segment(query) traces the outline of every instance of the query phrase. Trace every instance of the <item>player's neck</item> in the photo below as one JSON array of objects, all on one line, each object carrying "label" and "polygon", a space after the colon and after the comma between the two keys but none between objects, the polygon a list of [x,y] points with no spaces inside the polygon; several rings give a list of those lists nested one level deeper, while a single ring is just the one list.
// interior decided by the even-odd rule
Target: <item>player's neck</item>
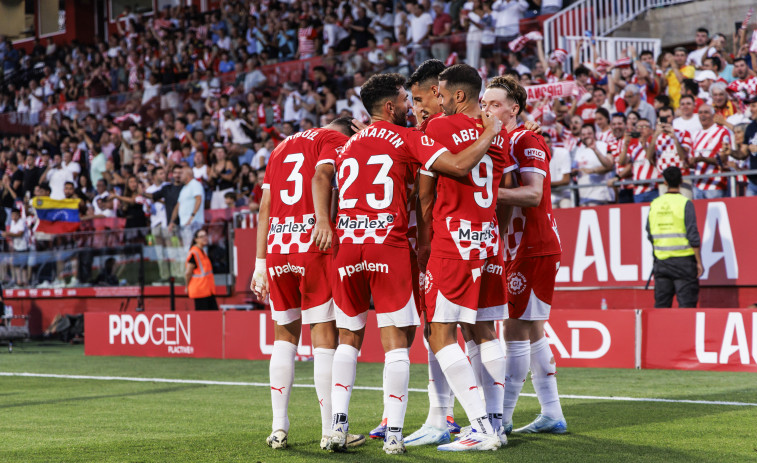
[{"label": "player's neck", "polygon": [[506,131],[509,133],[513,131],[518,126],[516,117],[511,117],[510,119],[505,126]]},{"label": "player's neck", "polygon": [[458,114],[463,114],[469,117],[476,119],[481,116],[481,111],[480,107],[477,102],[473,104],[466,102],[459,107],[457,111]]}]

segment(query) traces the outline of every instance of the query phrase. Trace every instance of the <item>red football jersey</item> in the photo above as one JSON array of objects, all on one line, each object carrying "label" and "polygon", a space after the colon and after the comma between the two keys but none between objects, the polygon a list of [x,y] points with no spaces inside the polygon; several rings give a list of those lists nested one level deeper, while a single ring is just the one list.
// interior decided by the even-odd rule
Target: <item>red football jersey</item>
[{"label": "red football jersey", "polygon": [[430,169],[434,161],[448,149],[416,129],[402,127],[386,121],[379,121],[362,130],[347,142],[337,160],[339,195],[339,210],[337,220],[337,235],[341,243],[366,244],[374,243],[400,247],[408,247],[407,184],[412,183],[419,168]]},{"label": "red football jersey", "polygon": [[542,137],[519,126],[511,134],[511,147],[510,154],[517,168],[512,172],[517,186],[523,186],[521,172],[534,172],[544,176],[542,200],[538,206],[525,208],[513,207],[510,221],[507,231],[508,236],[505,242],[505,261],[518,258],[561,254],[561,249],[557,227],[552,211],[549,163],[551,158],[551,154],[546,146]]},{"label": "red football jersey", "polygon": [[[444,258],[468,260],[482,259],[499,254],[499,236],[496,215],[497,190],[503,174],[514,167],[508,156],[509,138],[505,129],[501,134],[495,138],[489,150],[476,167],[466,177],[456,178],[440,175],[437,182],[436,191],[437,195],[433,211],[433,236],[431,244],[431,255]],[[428,124],[426,134],[449,148],[452,153],[458,153],[474,143],[483,131],[482,121],[462,114],[456,114],[435,119]]]},{"label": "red football jersey", "polygon": [[267,253],[278,254],[286,254],[310,252],[320,252],[312,241],[312,232],[315,222],[315,217],[311,183],[318,163],[335,163],[338,152],[348,139],[346,135],[333,130],[319,128],[297,133],[289,137],[277,146],[271,154],[264,178],[263,188],[269,188],[271,199]]}]

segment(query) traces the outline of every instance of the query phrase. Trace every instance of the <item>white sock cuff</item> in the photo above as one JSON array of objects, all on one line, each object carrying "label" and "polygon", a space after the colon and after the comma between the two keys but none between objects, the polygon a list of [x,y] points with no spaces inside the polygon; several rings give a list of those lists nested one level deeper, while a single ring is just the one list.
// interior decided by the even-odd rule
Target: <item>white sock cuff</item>
[{"label": "white sock cuff", "polygon": [[531,344],[530,350],[532,355],[539,352],[544,349],[549,349],[549,343],[546,337],[542,337],[541,339]]},{"label": "white sock cuff", "polygon": [[499,359],[504,358],[504,353],[498,340],[493,340],[481,344],[479,347],[480,351],[480,355],[482,363],[493,361]]},{"label": "white sock cuff", "polygon": [[297,349],[297,345],[294,344],[287,341],[276,340],[273,345],[274,350],[280,350],[284,353],[289,353],[293,356],[296,355]]},{"label": "white sock cuff", "polygon": [[409,364],[410,360],[409,359],[409,349],[405,348],[398,348],[385,353],[385,364],[396,362],[405,362]]},{"label": "white sock cuff", "polygon": [[320,348],[314,348],[313,351],[314,356],[317,355],[328,355],[333,356],[335,353],[336,349]]},{"label": "white sock cuff", "polygon": [[356,361],[359,353],[358,349],[354,348],[354,347],[347,344],[341,344],[336,348],[335,354],[339,353],[338,354],[346,356]]},{"label": "white sock cuff", "polygon": [[436,354],[437,359],[443,372],[445,371],[451,366],[461,360],[467,361],[465,354],[457,343],[448,345],[441,349]]},{"label": "white sock cuff", "polygon": [[511,357],[526,356],[530,355],[531,348],[530,341],[506,341],[506,351],[507,357]]}]

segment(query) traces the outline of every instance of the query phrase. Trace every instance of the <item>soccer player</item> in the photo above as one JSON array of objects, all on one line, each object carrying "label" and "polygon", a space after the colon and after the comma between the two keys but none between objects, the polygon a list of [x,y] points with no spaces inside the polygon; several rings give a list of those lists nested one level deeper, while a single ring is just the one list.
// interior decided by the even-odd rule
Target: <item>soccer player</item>
[{"label": "soccer player", "polygon": [[[487,153],[469,175],[459,178],[440,175],[436,181],[436,202],[434,196],[433,179],[425,175],[419,181],[420,223],[428,224],[433,219],[430,257],[426,269],[426,318],[430,325],[429,343],[449,383],[471,420],[471,429],[465,436],[438,449],[454,451],[495,449],[507,441],[501,423],[505,370],[504,354],[497,338],[493,322],[504,318],[504,291],[502,280],[504,265],[499,254],[499,236],[496,217],[496,190],[508,165],[509,143],[507,133],[503,131],[495,140]],[[450,148],[452,152],[459,152],[476,141],[482,129],[478,96],[482,81],[476,69],[464,64],[449,67],[439,75],[439,102],[445,115],[429,122],[426,132],[431,138]],[[442,443],[444,422],[439,421],[424,425],[426,443]],[[459,322],[463,328],[471,359],[469,364],[456,341],[456,327]],[[429,242],[430,227],[419,228],[419,239],[422,247]],[[486,402],[485,408],[478,393],[478,383],[482,386]],[[480,364],[481,378],[476,377],[473,363]],[[473,360],[476,353],[480,355],[478,361]]]},{"label": "soccer player", "polygon": [[[485,118],[483,135],[465,151],[455,155],[419,131],[406,127],[406,116],[410,106],[404,86],[405,78],[398,74],[379,74],[370,78],[361,88],[361,97],[366,108],[371,114],[371,124],[349,140],[337,160],[339,195],[339,209],[336,228],[339,244],[334,261],[334,292],[337,323],[340,339],[334,358],[332,386],[332,435],[327,447],[332,450],[342,450],[345,446],[349,426],[348,408],[355,377],[357,357],[362,344],[367,313],[372,294],[385,355],[384,400],[388,420],[384,448],[387,454],[405,453],[402,430],[406,410],[409,377],[408,332],[420,324],[412,292],[407,235],[407,184],[411,183],[419,167],[454,176],[465,176],[477,165],[503,125],[495,118]],[[319,181],[316,185],[324,190],[315,194],[316,214],[315,243],[323,250],[331,245],[332,228],[329,220],[326,190],[328,183]]]},{"label": "soccer player", "polygon": [[[443,114],[437,98],[439,82],[438,76],[446,67],[440,60],[430,59],[421,64],[410,77],[407,85],[411,91],[413,109],[419,129],[424,131],[429,121]],[[428,360],[429,382],[428,388],[429,398],[429,411],[425,426],[420,430],[413,433],[405,440],[406,445],[420,445],[426,443],[422,437],[425,433],[426,426],[441,420],[446,420],[446,427],[450,434],[460,432],[460,427],[454,420],[453,412],[454,396],[446,381],[433,352],[428,350]],[[417,181],[416,177],[415,194],[409,196],[409,227],[408,236],[410,240],[413,275],[424,274],[425,268],[418,269],[417,251],[416,214]],[[369,433],[371,438],[384,438],[386,429],[386,414],[384,413],[382,423]],[[421,278],[413,278],[414,292],[418,289],[416,285]],[[422,311],[423,299],[418,299],[419,307]],[[428,324],[423,334],[428,339]]]},{"label": "soccer player", "polygon": [[550,154],[542,137],[516,126],[516,117],[525,107],[527,96],[525,89],[514,79],[505,76],[492,78],[482,99],[482,109],[509,121],[506,126],[511,140],[511,156],[517,167],[513,172],[514,188],[499,188],[498,204],[512,207],[505,243],[507,278],[508,317],[505,321],[506,371],[503,423],[507,430],[512,430],[512,415],[530,367],[532,382],[541,406],[541,413],[535,421],[515,432],[528,433],[541,432],[564,433],[567,427],[560,404],[555,376],[556,370],[554,358],[547,340],[544,336],[544,325],[549,316],[555,280],[560,261],[561,250],[556,223],[552,215],[549,169]]},{"label": "soccer player", "polygon": [[[325,446],[331,427],[331,373],[337,337],[331,289],[329,284],[332,254],[318,249],[313,243],[312,234],[315,218],[311,183],[317,164],[334,163],[338,152],[353,132],[350,118],[340,118],[323,128],[304,131],[288,137],[272,152],[264,180],[262,200],[260,206],[256,264],[251,288],[261,300],[270,295],[271,312],[275,327],[275,339],[270,364],[270,383],[273,412],[272,434],[265,440],[272,448],[286,448],[289,428],[288,407],[294,376],[294,364],[302,323],[310,324],[314,355],[314,380],[321,409],[322,435],[321,447]],[[364,435],[349,436],[347,445],[352,447],[365,443]]]}]

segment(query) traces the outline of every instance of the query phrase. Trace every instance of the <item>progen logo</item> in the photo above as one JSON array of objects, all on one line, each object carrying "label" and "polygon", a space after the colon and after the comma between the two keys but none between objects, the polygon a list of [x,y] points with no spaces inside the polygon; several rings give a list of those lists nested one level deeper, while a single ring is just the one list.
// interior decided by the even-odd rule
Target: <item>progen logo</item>
[{"label": "progen logo", "polygon": [[354,265],[349,265],[339,268],[338,270],[340,277],[340,282],[345,276],[349,277],[356,273],[367,271],[372,272],[389,273],[389,268],[388,264],[368,262],[364,261]]}]

